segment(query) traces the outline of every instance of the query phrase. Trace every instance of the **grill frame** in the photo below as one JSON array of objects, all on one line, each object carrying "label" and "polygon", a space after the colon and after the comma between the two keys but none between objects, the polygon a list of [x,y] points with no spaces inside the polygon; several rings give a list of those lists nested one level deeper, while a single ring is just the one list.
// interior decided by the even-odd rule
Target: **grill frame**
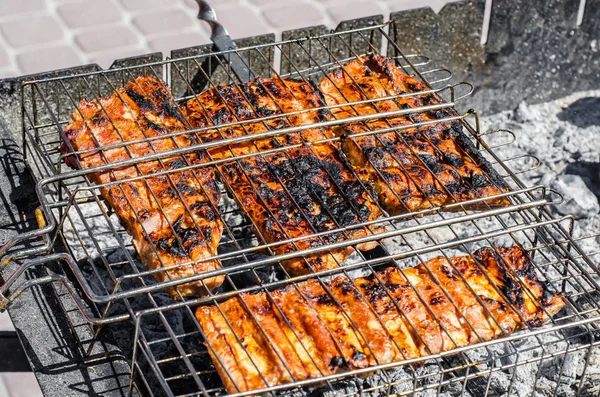
[{"label": "grill frame", "polygon": [[[535,188],[531,189],[525,188],[515,173],[512,172],[500,158],[495,155],[493,150],[485,142],[476,128],[468,124],[465,124],[470,131],[477,143],[482,146],[487,153],[491,155],[506,172],[509,173],[509,177],[518,185],[521,184],[521,190],[508,194],[508,196],[513,196],[517,199],[522,200],[521,204],[515,206],[511,211],[506,211],[511,214],[513,210],[517,214],[521,215],[521,211],[534,210],[538,210],[541,218],[553,223],[544,224],[544,220],[538,222],[542,223],[531,227],[545,231],[546,226],[554,225],[559,233],[564,234],[563,242],[567,243],[569,247],[577,252],[581,257],[584,263],[592,264],[583,252],[578,249],[577,245],[573,242],[566,229],[560,225],[559,221],[552,220],[550,212],[545,208],[546,202],[544,204],[540,198],[533,195],[532,191],[536,190]],[[99,324],[103,324],[126,319],[134,314],[137,319],[142,318],[150,313],[174,310],[179,307],[188,307],[202,302],[202,300],[192,300],[181,304],[167,305],[148,311],[141,312],[132,310],[129,315],[112,318],[102,318],[102,316],[95,318],[90,315],[90,320]],[[98,296],[94,294],[91,288],[86,289],[84,285],[82,290],[92,302],[99,303],[113,302],[147,292],[146,290],[138,291],[134,294],[126,295],[116,295]],[[76,264],[69,262],[67,257],[54,256],[43,260],[60,259],[66,260],[70,266],[79,282],[85,280],[83,274],[77,272],[78,268]],[[21,257],[28,257],[32,255],[32,251],[21,251],[10,258],[15,259]],[[511,339],[517,340],[535,335],[535,333],[530,333],[527,335],[518,335]],[[46,210],[52,208],[52,203],[43,202],[45,195],[42,195],[42,207],[46,206]],[[483,218],[494,215],[494,212],[480,213],[476,216]],[[49,214],[49,211],[46,211],[46,219],[48,219],[48,229],[52,224],[52,218]],[[568,326],[575,326],[583,324],[593,320],[586,319],[581,322],[576,322]],[[332,271],[321,272],[316,276],[321,276],[327,274],[342,271],[340,270],[334,270]],[[47,82],[54,81],[54,79],[50,79],[46,81],[39,81],[31,84],[38,85]],[[435,225],[428,224],[423,226],[423,230],[437,227]],[[162,65],[165,63],[161,63],[145,65],[143,67],[152,67],[158,65]],[[441,246],[430,246],[429,250],[438,250]],[[85,303],[80,305],[82,310],[86,311]],[[21,267],[22,271],[30,267],[28,264],[27,266]],[[178,59],[172,61],[173,64],[182,60]],[[538,187],[539,190],[545,193],[543,187]],[[354,373],[347,374],[343,376],[352,376]],[[495,344],[501,342],[495,341],[489,344]],[[406,257],[407,256],[415,253],[405,253]],[[169,153],[162,156],[165,157],[173,153]],[[295,40],[288,42],[295,44]],[[83,173],[91,172],[94,170],[89,170]],[[455,205],[459,207],[465,203]],[[25,99],[22,104],[25,108]],[[95,186],[90,189],[99,189]],[[351,245],[357,242],[352,240]],[[391,258],[382,258],[381,261]],[[115,70],[116,73],[123,70]],[[57,281],[57,279],[45,281]],[[76,287],[82,288],[81,284]],[[199,277],[210,277],[205,275]],[[34,284],[39,280],[31,282]],[[528,170],[521,170],[522,173]],[[180,284],[186,281],[179,281]],[[26,139],[24,143],[29,143]],[[409,216],[414,216],[414,214],[409,214]],[[74,174],[69,173],[70,177]],[[130,70],[128,67],[124,70]],[[542,194],[542,199],[544,198],[544,194]],[[276,258],[272,261],[282,258]],[[286,388],[291,387],[288,384]],[[475,118],[477,125],[476,113]],[[141,160],[137,159],[136,161],[143,161]],[[29,85],[26,82],[25,86]],[[231,269],[226,270],[231,272]],[[289,279],[286,283],[290,282]],[[139,322],[136,324],[139,326]],[[576,259],[574,262],[577,263]]]}]

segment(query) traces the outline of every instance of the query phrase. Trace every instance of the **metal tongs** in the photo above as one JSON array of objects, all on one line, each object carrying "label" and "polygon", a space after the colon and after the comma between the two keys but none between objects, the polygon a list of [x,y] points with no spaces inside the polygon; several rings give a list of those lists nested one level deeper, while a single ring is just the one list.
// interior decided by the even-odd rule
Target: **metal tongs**
[{"label": "metal tongs", "polygon": [[[253,79],[256,75],[252,70],[247,59],[244,55],[237,51],[238,48],[223,25],[217,21],[217,16],[215,11],[207,1],[203,0],[196,0],[199,6],[199,10],[198,19],[205,21],[211,26],[211,40],[213,43],[213,51],[218,52],[229,51],[228,53],[217,55],[224,64],[228,64],[231,71],[241,83],[248,82]],[[191,86],[194,91],[198,92],[204,89],[208,83],[208,79],[221,62],[214,62],[211,57],[207,57],[201,66],[202,70],[198,72],[191,82]]]}]

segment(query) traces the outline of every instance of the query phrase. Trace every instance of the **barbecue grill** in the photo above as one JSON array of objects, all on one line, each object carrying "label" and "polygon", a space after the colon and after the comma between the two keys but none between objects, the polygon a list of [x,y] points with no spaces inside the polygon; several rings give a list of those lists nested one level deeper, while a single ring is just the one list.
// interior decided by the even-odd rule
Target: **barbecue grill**
[{"label": "barbecue grill", "polygon": [[[562,197],[543,186],[526,186],[520,176],[540,166],[536,158],[526,155],[503,157],[504,148],[517,139],[509,130],[486,131],[481,128],[478,112],[460,108],[473,92],[473,86],[465,82],[454,83],[449,69],[436,67],[427,56],[403,52],[403,14],[398,14],[388,23],[377,17],[345,22],[333,33],[318,28],[285,33],[281,42],[269,35],[238,41],[237,47],[228,49],[205,46],[175,52],[165,61],[152,56],[125,60],[106,70],[70,70],[23,80],[20,87],[22,150],[35,184],[39,207],[34,213],[38,227],[15,236],[2,249],[4,283],[0,289],[2,308],[17,305],[30,288],[51,288],[64,299],[62,309],[71,317],[81,312],[85,331],[75,343],[89,362],[111,358],[111,354],[99,352],[108,339],[116,342],[124,356],[116,373],[118,393],[179,396],[224,394],[225,390],[211,360],[205,336],[193,313],[198,305],[217,304],[243,293],[266,292],[314,278],[324,282],[339,274],[354,279],[390,265],[406,268],[439,256],[469,255],[478,248],[519,245],[526,249],[536,271],[550,291],[562,293],[566,307],[541,328],[529,327],[512,335],[432,355],[417,359],[407,359],[313,379],[266,387],[259,393],[334,395],[460,395],[526,395],[535,391],[544,395],[598,395],[598,371],[587,366],[600,352],[597,341],[600,310],[597,297],[600,270],[579,243],[593,237],[572,237],[573,217],[556,217],[549,208]],[[65,138],[63,128],[82,99],[94,100],[109,94],[140,74],[164,79],[179,104],[190,99],[200,90],[251,79],[254,74],[320,81],[327,73],[364,54],[383,53],[409,74],[417,77],[429,91],[445,99],[442,104],[392,112],[389,116],[445,109],[452,115],[430,123],[457,121],[463,126],[465,141],[494,167],[510,190],[494,197],[507,199],[510,205],[494,208],[487,197],[377,219],[310,235],[322,242],[313,249],[275,254],[277,245],[293,244],[307,237],[291,238],[270,244],[255,229],[221,184],[222,198],[215,209],[226,227],[216,256],[223,268],[185,278],[156,282],[152,275],[165,269],[146,270],[137,258],[128,235],[99,193],[103,185],[91,184],[85,176],[93,172],[254,139],[282,135],[290,130],[275,130],[252,136],[225,139],[128,160],[93,169],[73,170],[66,166],[60,147]],[[289,276],[280,262],[375,240],[380,247],[372,251],[354,250],[349,259],[338,267],[303,276]],[[167,291],[193,281],[201,282],[218,274],[226,277],[222,286],[205,297],[171,297]],[[369,228],[369,236],[327,244],[327,235],[348,233],[357,228]],[[182,170],[195,170],[220,164],[218,159],[197,165],[188,165]],[[338,125],[349,120],[332,120],[317,125]],[[376,137],[386,130],[366,131]],[[522,379],[524,373],[535,374],[534,379]],[[376,116],[355,116],[360,122]],[[475,204],[484,210],[470,211]],[[376,105],[380,99],[365,100]],[[239,395],[257,394],[253,390]]]}]

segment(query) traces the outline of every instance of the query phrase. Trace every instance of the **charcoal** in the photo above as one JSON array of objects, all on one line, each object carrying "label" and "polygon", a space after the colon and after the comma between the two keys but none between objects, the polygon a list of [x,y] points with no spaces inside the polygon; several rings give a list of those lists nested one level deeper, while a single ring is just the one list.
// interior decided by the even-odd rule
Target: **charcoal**
[{"label": "charcoal", "polygon": [[596,196],[586,185],[582,177],[578,175],[561,174],[556,176],[550,185],[555,190],[563,196],[563,201],[553,206],[557,212],[563,215],[573,215],[576,219],[587,218],[597,215],[600,211],[600,205]]}]

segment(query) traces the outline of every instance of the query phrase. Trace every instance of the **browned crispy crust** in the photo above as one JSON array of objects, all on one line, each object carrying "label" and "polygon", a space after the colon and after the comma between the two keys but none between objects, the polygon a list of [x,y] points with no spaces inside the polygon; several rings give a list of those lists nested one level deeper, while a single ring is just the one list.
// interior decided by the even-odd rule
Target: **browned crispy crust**
[{"label": "browned crispy crust", "polygon": [[[310,128],[302,131],[215,148],[209,151],[214,159],[224,159],[242,155],[257,154],[240,160],[223,163],[220,167],[224,182],[242,210],[249,216],[258,235],[264,237],[264,243],[275,243],[283,240],[306,237],[293,243],[281,244],[272,249],[278,254],[313,248],[327,244],[368,235],[375,231],[366,227],[316,237],[311,235],[373,220],[380,216],[380,212],[369,191],[353,173],[336,146],[331,143],[314,143],[333,136],[328,128]],[[201,131],[202,139],[208,142],[262,133],[266,131],[310,124],[323,120],[325,116],[321,110],[290,114],[324,105],[320,93],[310,83],[300,80],[274,78],[270,79],[257,78],[254,82],[239,85],[219,86],[204,92],[186,103],[185,114],[195,128],[245,121],[243,125]],[[354,250],[350,247],[287,261],[282,265],[292,274],[301,274],[336,267]],[[283,113],[287,116],[275,117],[263,122],[250,122],[259,117],[276,116]],[[259,153],[286,146],[286,150],[268,154]],[[363,244],[360,249],[372,249],[377,243]]]},{"label": "browned crispy crust", "polygon": [[[220,268],[219,262],[213,260],[190,265],[176,265],[215,255],[222,234],[223,224],[213,209],[219,199],[213,168],[200,168],[194,171],[175,172],[168,175],[154,176],[101,188],[101,194],[108,204],[112,207],[129,234],[144,266],[149,270],[165,266],[174,267],[167,271],[153,274],[158,282],[185,277]],[[138,77],[111,95],[93,101],[83,100],[73,114],[70,122],[64,129],[67,141],[62,144],[62,152],[93,150],[89,152],[67,157],[66,162],[72,167],[85,169],[159,152],[164,152],[196,143],[193,136],[185,134],[174,137],[166,137],[169,133],[182,131],[186,129],[168,88],[160,80],[150,77]],[[191,153],[184,156],[172,156],[159,161],[146,161],[133,166],[114,168],[108,171],[91,173],[87,176],[92,183],[101,184],[159,172],[207,162],[206,156],[201,153]],[[201,282],[191,282],[178,287],[179,292],[186,296],[206,293],[206,289]],[[158,139],[148,143],[138,143],[110,149],[92,150],[109,145],[165,135],[165,139]],[[220,285],[224,277],[220,276],[204,280],[206,287],[212,289]],[[176,299],[179,295],[172,289],[171,293]]]},{"label": "browned crispy crust", "polygon": [[[460,122],[442,122],[417,128],[398,129],[373,135],[355,136],[360,133],[444,118],[455,115],[454,110],[441,110],[375,119],[365,122],[351,122],[338,127],[335,132],[342,137],[344,151],[365,181],[372,183],[384,208],[392,214],[413,211],[500,194],[507,191],[508,187],[500,177],[479,154],[463,133]],[[361,56],[336,69],[322,80],[320,87],[329,106],[422,91],[426,89],[418,80],[404,73],[390,60],[378,55]],[[338,119],[430,105],[442,103],[436,94],[424,94],[410,97],[332,108],[333,115]],[[507,205],[508,201],[502,197],[485,201],[491,206]],[[486,206],[480,202],[474,209]]]},{"label": "browned crispy crust", "polygon": [[[211,356],[228,392],[255,390],[254,385],[264,386],[261,376],[269,379],[268,385],[288,383],[292,372],[296,380],[311,379],[336,372],[426,356],[510,334],[526,327],[539,327],[564,306],[563,298],[540,282],[525,250],[515,246],[495,249],[487,248],[478,250],[471,255],[451,258],[437,257],[412,268],[401,270],[396,267],[390,267],[369,276],[350,281],[347,277],[339,276],[328,282],[312,279],[304,283],[265,293],[244,294],[214,306],[201,306],[195,313],[205,335]],[[216,331],[215,316],[223,323],[219,308],[224,311],[233,328]],[[249,308],[231,310],[243,301],[247,302]],[[249,357],[256,361],[256,366],[250,363]],[[263,334],[269,335],[270,341],[264,339]],[[282,356],[288,367],[282,365]],[[300,352],[307,353],[303,359]]]}]

